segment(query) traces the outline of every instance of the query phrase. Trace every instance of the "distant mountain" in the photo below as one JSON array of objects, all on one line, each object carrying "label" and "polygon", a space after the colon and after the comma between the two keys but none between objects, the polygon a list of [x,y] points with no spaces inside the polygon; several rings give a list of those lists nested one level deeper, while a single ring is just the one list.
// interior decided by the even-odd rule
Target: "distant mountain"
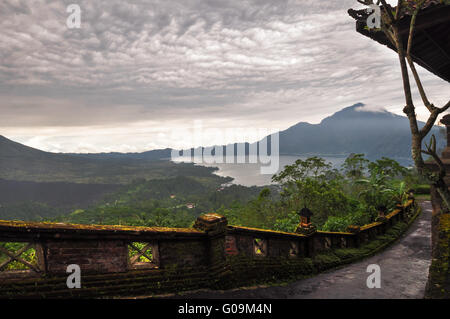
[{"label": "distant mountain", "polygon": [[[364,153],[368,159],[374,160],[384,156],[396,159],[404,165],[412,163],[411,156],[411,133],[407,117],[394,114],[385,110],[378,110],[374,111],[366,108],[364,104],[358,103],[343,109],[324,119],[318,124],[312,124],[304,122],[300,122],[289,128],[279,133],[280,155],[319,155],[336,156],[347,155],[351,153]],[[424,140],[428,142],[428,137],[435,133],[438,143],[438,149],[444,149],[446,140],[442,137],[439,126],[435,126]],[[248,155],[250,143],[236,143],[223,146],[223,153],[226,154],[226,147],[234,146],[234,151],[236,155],[238,147],[245,147],[245,154]],[[419,122],[419,128],[423,127],[425,123]],[[260,141],[251,145],[258,147]],[[270,149],[271,141],[268,136],[268,144]]]},{"label": "distant mountain", "polygon": [[133,153],[122,153],[118,152],[102,153],[67,153],[69,155],[86,158],[105,159],[129,159],[148,160],[152,161],[165,160],[169,160],[171,157],[171,153],[172,149],[167,148],[165,149],[160,149],[143,152],[139,153],[135,152]]},{"label": "distant mountain", "polygon": [[[411,158],[411,135],[408,118],[385,111],[369,111],[362,102],[354,105],[347,107],[324,119],[318,124],[314,125],[307,123],[301,122],[280,133],[280,154],[335,154],[364,153],[369,158],[378,158],[383,156],[401,158]],[[430,133],[436,135],[440,147],[444,147],[445,141],[439,137],[439,127],[435,126]],[[419,121],[419,126],[423,127],[424,123]]]},{"label": "distant mountain", "polygon": [[179,176],[193,176],[210,177],[215,168],[198,167],[188,163],[176,164],[169,161],[163,161],[158,159],[169,158],[170,150],[151,151],[138,154],[134,153],[126,154],[115,153],[107,154],[67,154],[46,152],[29,147],[0,136],[0,179],[22,181],[49,182],[71,182],[91,184],[126,184],[133,180],[142,178],[151,179],[161,179]]}]

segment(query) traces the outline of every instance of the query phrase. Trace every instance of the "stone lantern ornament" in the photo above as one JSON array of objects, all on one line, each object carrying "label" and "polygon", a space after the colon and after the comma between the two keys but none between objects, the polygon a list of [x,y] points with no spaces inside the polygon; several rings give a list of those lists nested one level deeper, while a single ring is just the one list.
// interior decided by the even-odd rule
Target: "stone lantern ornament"
[{"label": "stone lantern ornament", "polygon": [[308,235],[313,233],[316,231],[316,227],[312,225],[311,220],[312,215],[313,217],[313,212],[306,207],[304,207],[297,213],[300,217],[300,222],[296,230],[296,234],[297,233]]}]

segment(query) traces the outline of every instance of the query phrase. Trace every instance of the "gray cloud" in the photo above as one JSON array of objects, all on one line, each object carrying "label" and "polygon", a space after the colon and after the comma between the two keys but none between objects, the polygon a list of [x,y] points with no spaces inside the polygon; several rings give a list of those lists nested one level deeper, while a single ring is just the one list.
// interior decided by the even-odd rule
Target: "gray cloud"
[{"label": "gray cloud", "polygon": [[[17,139],[30,145],[56,151],[134,150],[175,145],[166,133],[175,128],[192,126],[193,120],[202,119],[211,127],[262,127],[274,130],[285,128],[299,121],[316,122],[343,107],[361,101],[373,106],[400,112],[403,104],[396,54],[357,34],[354,29],[354,21],[345,13],[349,7],[357,7],[355,0],[316,1],[310,0],[250,0],[244,1],[194,0],[172,1],[167,0],[126,2],[117,0],[77,1],[82,11],[82,29],[68,29],[66,7],[75,1],[35,1],[3,0],[0,4],[0,121],[1,133]],[[421,70],[435,102],[444,103],[443,87],[448,84]]]}]

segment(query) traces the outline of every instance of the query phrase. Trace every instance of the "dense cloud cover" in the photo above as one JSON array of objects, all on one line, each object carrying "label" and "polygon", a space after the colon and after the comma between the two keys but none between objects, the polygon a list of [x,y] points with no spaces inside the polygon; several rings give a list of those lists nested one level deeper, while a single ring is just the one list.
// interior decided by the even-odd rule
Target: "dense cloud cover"
[{"label": "dense cloud cover", "polygon": [[[138,151],[156,148],[190,146],[188,141],[174,140],[171,133],[176,128],[191,128],[196,120],[201,120],[204,127],[223,129],[249,127],[273,130],[284,129],[300,121],[316,122],[342,108],[358,102],[400,113],[403,103],[398,63],[394,53],[356,33],[354,22],[347,14],[346,9],[360,7],[355,0],[177,0],[132,1],[112,0],[46,0],[1,0],[0,5],[0,133],[29,145],[53,151]],[[443,89],[448,84],[421,70],[435,103],[443,103],[447,97]],[[81,29],[69,29],[66,25],[67,5],[77,3],[81,9]],[[205,144],[231,142],[206,138]]]}]

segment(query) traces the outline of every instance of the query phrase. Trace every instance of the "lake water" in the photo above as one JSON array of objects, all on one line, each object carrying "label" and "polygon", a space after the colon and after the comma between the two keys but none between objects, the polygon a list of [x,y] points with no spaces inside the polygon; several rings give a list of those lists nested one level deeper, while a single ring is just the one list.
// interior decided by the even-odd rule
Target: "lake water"
[{"label": "lake water", "polygon": [[[210,167],[219,167],[215,174],[226,177],[233,177],[233,184],[238,184],[246,186],[262,186],[271,184],[272,174],[261,174],[261,164],[247,163],[218,163],[212,164],[198,163],[198,162],[194,164]],[[283,169],[285,165],[291,165],[299,158],[303,160],[311,156],[302,156],[280,156],[278,173]],[[338,157],[334,157],[320,156],[327,162],[331,163],[334,168],[340,168],[340,166],[345,160],[346,156]]]}]

